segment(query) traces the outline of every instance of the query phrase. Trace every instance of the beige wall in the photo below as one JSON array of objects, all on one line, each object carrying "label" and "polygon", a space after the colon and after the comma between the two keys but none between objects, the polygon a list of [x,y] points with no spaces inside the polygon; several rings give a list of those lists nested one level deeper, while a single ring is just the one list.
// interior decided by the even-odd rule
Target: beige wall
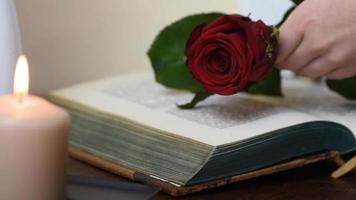
[{"label": "beige wall", "polygon": [[213,11],[237,12],[236,0],[111,0],[16,0],[17,8],[22,35],[24,51],[30,59],[31,73],[31,92],[36,93],[44,93],[51,89],[58,88],[76,83],[116,74],[150,69],[149,63],[146,52],[154,37],[161,28],[173,21],[188,14]]}]

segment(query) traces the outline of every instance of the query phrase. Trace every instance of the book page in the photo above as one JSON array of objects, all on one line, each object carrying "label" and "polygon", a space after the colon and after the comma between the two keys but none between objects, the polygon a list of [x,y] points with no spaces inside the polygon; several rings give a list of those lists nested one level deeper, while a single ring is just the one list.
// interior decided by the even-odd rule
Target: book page
[{"label": "book page", "polygon": [[283,105],[304,113],[307,113],[316,117],[322,120],[330,121],[335,122],[342,124],[346,126],[356,135],[356,101],[352,101],[348,100],[334,92],[329,90],[324,82],[315,82],[306,80],[302,78],[296,79],[291,78],[284,81],[284,90],[285,98],[281,99],[278,103],[279,105]]},{"label": "book page", "polygon": [[53,93],[54,95],[74,101],[105,112],[120,116],[143,125],[182,137],[188,138],[214,146],[243,140],[282,128],[306,122],[319,120],[318,118],[281,104],[276,103],[279,98],[272,102],[242,94],[231,96],[222,96],[214,95],[198,105],[194,110],[184,110],[180,109],[175,105],[189,102],[193,98],[193,94],[174,90],[168,89],[155,82],[152,75],[143,74],[119,77],[77,86],[57,91]]}]

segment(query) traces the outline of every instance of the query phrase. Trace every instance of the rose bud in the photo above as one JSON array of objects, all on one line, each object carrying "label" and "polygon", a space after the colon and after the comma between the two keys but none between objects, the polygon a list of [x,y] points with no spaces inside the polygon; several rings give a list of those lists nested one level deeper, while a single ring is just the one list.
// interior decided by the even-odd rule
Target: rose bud
[{"label": "rose bud", "polygon": [[248,90],[250,86],[266,77],[272,70],[275,62],[277,51],[277,35],[274,28],[266,25],[261,21],[254,22],[248,17],[237,15],[225,15],[208,24],[203,24],[196,27],[192,32],[186,48],[187,65],[193,75],[205,88],[208,92],[223,95],[231,95],[239,92]]}]

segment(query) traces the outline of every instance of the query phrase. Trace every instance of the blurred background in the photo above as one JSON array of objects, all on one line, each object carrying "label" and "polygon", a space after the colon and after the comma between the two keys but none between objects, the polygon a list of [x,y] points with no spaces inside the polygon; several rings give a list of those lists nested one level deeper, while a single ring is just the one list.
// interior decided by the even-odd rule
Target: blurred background
[{"label": "blurred background", "polygon": [[146,53],[154,38],[163,27],[187,15],[196,13],[216,11],[231,13],[251,14],[254,19],[262,18],[267,24],[275,24],[280,20],[284,11],[291,5],[288,0],[189,0],[67,0],[15,0],[22,41],[23,50],[30,60],[31,74],[31,93],[44,94],[50,90],[82,82],[123,73],[133,72],[151,69]]}]

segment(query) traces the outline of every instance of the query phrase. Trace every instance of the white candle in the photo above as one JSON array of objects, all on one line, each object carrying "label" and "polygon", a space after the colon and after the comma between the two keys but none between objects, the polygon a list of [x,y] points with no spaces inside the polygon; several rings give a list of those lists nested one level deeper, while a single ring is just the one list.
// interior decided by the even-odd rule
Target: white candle
[{"label": "white candle", "polygon": [[27,61],[25,57],[21,56],[18,62],[15,78],[14,95],[0,96],[0,199],[13,200],[64,200],[65,178],[65,160],[67,147],[69,124],[69,116],[64,110],[54,105],[39,97],[27,95],[28,87],[28,76]]}]

